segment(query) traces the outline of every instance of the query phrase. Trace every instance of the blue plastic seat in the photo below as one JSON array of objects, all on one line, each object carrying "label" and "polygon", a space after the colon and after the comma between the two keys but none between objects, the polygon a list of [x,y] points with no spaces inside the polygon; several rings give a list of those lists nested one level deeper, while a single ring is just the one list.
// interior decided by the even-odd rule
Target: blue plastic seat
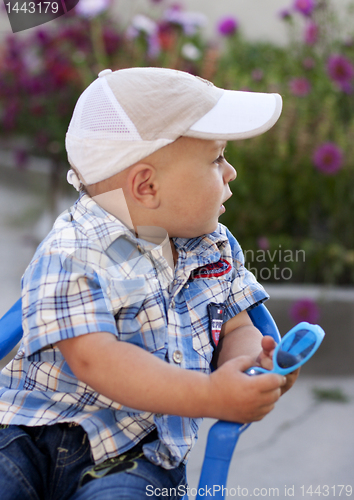
[{"label": "blue plastic seat", "polygon": [[[197,500],[201,500],[205,497],[206,488],[213,488],[213,485],[218,485],[218,491],[214,491],[213,500],[223,500],[222,489],[226,487],[229,468],[234,450],[240,435],[251,424],[243,424],[219,421],[213,425],[209,431],[203,465],[199,481]],[[15,347],[22,337],[21,298],[14,305],[0,320],[0,359],[4,358]],[[260,330],[263,335],[269,335],[273,337],[278,344],[280,337],[278,329],[271,315],[265,306],[261,304],[248,311],[254,325]],[[186,496],[183,500],[187,500]]]}]

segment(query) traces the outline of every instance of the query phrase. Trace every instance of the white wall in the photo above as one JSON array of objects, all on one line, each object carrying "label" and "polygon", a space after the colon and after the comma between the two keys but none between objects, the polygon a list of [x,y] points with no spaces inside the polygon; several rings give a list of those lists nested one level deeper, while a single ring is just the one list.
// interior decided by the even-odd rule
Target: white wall
[{"label": "white wall", "polygon": [[[293,0],[179,0],[164,0],[163,5],[169,5],[176,2],[184,4],[185,8],[192,11],[198,11],[203,12],[209,17],[209,24],[206,30],[207,34],[211,34],[215,33],[215,23],[221,16],[228,15],[233,15],[237,17],[240,23],[240,27],[246,36],[251,39],[260,39],[273,41],[279,43],[286,41],[286,31],[284,23],[279,19],[278,15],[279,11],[292,5]],[[135,13],[147,12],[158,13],[158,7],[154,7],[151,0],[113,0],[114,9],[118,18],[125,22],[131,16]],[[11,32],[11,28],[5,12],[2,7],[0,10],[0,36]],[[332,4],[337,9],[344,12],[344,7],[353,2],[353,0],[332,0]],[[354,18],[351,23],[354,25]]]}]

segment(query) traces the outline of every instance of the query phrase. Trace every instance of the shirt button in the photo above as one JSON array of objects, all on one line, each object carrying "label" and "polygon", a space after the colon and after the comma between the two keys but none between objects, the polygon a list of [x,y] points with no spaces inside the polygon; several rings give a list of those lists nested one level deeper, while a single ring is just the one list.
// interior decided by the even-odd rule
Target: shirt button
[{"label": "shirt button", "polygon": [[171,308],[175,308],[175,303],[174,299],[172,299],[170,304],[171,306]]},{"label": "shirt button", "polygon": [[183,355],[181,351],[179,350],[175,350],[173,353],[172,357],[173,361],[177,364],[181,364],[181,363],[183,359]]},{"label": "shirt button", "polygon": [[184,288],[188,289],[189,288],[189,284],[187,283],[184,287]]}]

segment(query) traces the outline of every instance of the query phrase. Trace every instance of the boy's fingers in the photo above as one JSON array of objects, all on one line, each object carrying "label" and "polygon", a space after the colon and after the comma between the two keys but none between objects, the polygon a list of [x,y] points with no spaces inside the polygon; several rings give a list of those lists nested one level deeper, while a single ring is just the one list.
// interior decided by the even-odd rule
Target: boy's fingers
[{"label": "boy's fingers", "polygon": [[273,373],[268,373],[270,374],[264,374],[256,376],[262,381],[262,387],[261,391],[264,392],[272,391],[280,388],[286,385],[287,381],[286,377],[285,376]]},{"label": "boy's fingers", "polygon": [[246,371],[249,368],[255,364],[254,360],[249,356],[247,356],[243,355],[245,356],[240,356],[234,359],[234,363],[236,368],[242,372]]},{"label": "boy's fingers", "polygon": [[264,336],[262,339],[261,343],[262,347],[265,351],[269,352],[275,349],[276,345],[276,343],[274,339],[270,336]]}]

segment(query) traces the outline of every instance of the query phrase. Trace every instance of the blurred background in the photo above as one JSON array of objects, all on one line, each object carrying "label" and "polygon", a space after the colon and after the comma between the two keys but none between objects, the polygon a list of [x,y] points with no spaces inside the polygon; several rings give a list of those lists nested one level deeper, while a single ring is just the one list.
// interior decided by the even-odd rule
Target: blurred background
[{"label": "blurred background", "polygon": [[[283,333],[301,320],[321,324],[327,335],[318,352],[305,368],[293,401],[282,411],[307,414],[307,406],[317,408],[311,425],[296,437],[295,449],[309,444],[307,437],[325,426],[328,451],[336,446],[335,434],[328,441],[331,425],[343,430],[339,435],[341,446],[324,467],[332,481],[353,479],[344,465],[354,458],[353,441],[344,437],[353,419],[354,279],[354,6],[350,0],[188,0],[80,0],[76,8],[54,21],[12,35],[4,4],[0,11],[0,316],[19,298],[21,277],[37,246],[48,232],[56,216],[75,202],[76,193],[66,182],[67,162],[64,145],[64,138],[76,100],[86,86],[105,68],[116,69],[133,66],[160,66],[181,69],[210,80],[223,88],[281,93],[284,103],[282,118],[270,132],[254,139],[229,143],[225,155],[239,174],[231,187],[234,195],[226,204],[227,211],[221,219],[232,231],[243,247],[247,266],[272,295],[268,305]],[[269,428],[258,427],[260,433],[274,432],[274,422],[270,421]],[[250,454],[250,467],[257,459]],[[283,420],[283,412],[274,419]],[[312,472],[312,463],[304,468]]]}]

